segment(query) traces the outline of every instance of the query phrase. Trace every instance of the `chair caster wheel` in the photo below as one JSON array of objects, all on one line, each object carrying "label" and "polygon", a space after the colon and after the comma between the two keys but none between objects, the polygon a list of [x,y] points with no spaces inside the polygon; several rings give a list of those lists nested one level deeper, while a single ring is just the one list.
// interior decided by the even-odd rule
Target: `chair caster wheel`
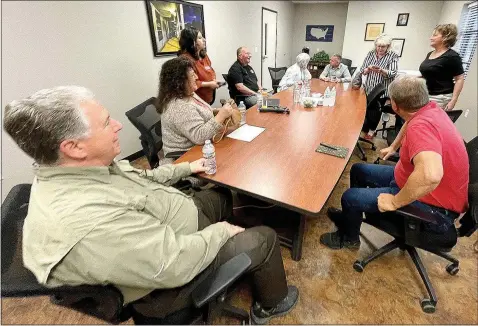
[{"label": "chair caster wheel", "polygon": [[353,266],[354,270],[361,273],[362,272],[363,272],[365,266],[364,266],[362,262],[357,260],[358,261],[354,262]]},{"label": "chair caster wheel", "polygon": [[375,164],[380,164],[380,158],[378,158],[372,163]]},{"label": "chair caster wheel", "polygon": [[367,158],[366,157],[362,157],[361,160],[365,162],[367,162]]},{"label": "chair caster wheel", "polygon": [[422,308],[423,312],[428,313],[434,313],[436,310],[436,302],[431,301],[430,299],[426,298],[427,299],[422,299],[420,303]]},{"label": "chair caster wheel", "polygon": [[372,145],[371,149],[374,151],[376,151],[376,146],[374,145]]},{"label": "chair caster wheel", "polygon": [[455,275],[459,272],[459,268],[458,265],[451,263],[453,264],[451,264],[446,267],[446,271],[451,275]]}]

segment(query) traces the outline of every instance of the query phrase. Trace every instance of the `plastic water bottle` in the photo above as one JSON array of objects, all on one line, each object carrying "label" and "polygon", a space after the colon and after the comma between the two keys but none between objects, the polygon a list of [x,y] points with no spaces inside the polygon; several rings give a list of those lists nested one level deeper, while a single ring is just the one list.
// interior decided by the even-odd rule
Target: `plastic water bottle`
[{"label": "plastic water bottle", "polygon": [[329,106],[334,106],[335,104],[336,93],[336,89],[335,86],[334,86],[331,91],[330,95]]},{"label": "plastic water bottle", "polygon": [[257,110],[258,110],[263,107],[263,97],[261,92],[258,92],[257,95]]},{"label": "plastic water bottle", "polygon": [[205,160],[205,165],[206,169],[205,173],[211,175],[216,173],[217,169],[215,153],[215,148],[213,144],[212,144],[210,140],[206,140],[204,145],[202,149],[203,155],[206,161]]},{"label": "plastic water bottle", "polygon": [[331,93],[329,86],[328,85],[324,93],[323,107],[324,106],[329,106],[330,101]]},{"label": "plastic water bottle", "polygon": [[293,98],[294,103],[300,103],[301,99],[301,86],[302,86],[300,82],[294,83]]},{"label": "plastic water bottle", "polygon": [[310,80],[305,80],[304,83],[305,87],[305,91],[304,92],[306,97],[310,97]]},{"label": "plastic water bottle", "polygon": [[242,100],[240,103],[238,107],[239,112],[240,110],[241,116],[240,125],[244,125],[246,122],[246,107]]}]

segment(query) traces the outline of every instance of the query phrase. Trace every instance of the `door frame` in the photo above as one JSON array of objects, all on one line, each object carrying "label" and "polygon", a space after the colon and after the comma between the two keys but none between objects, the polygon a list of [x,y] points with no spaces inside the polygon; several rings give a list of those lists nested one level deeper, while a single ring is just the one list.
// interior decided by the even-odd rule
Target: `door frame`
[{"label": "door frame", "polygon": [[278,30],[278,12],[274,10],[265,7],[261,7],[261,51],[260,55],[261,67],[261,84],[262,86],[263,76],[263,60],[262,56],[263,44],[264,35],[262,34],[264,33],[263,28],[264,23],[263,22],[263,16],[264,10],[266,10],[272,12],[276,14],[276,33],[275,52],[274,67],[277,67],[277,46],[278,38],[277,40]]}]

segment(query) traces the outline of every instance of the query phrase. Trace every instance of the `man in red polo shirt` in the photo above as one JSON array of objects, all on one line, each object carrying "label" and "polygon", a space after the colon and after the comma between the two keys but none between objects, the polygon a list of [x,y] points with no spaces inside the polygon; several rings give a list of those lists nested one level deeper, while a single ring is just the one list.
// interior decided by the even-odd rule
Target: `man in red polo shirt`
[{"label": "man in red polo shirt", "polygon": [[330,207],[327,214],[339,229],[335,232],[323,234],[320,239],[321,243],[333,249],[349,248],[357,250],[360,246],[359,232],[364,213],[374,213],[394,211],[403,206],[410,205],[435,214],[441,219],[439,225],[427,224],[426,228],[438,234],[447,232],[449,228],[454,227],[454,220],[467,209],[467,200],[469,177],[469,165],[467,153],[461,136],[447,114],[434,102],[430,101],[425,81],[415,77],[406,76],[397,79],[389,85],[389,93],[393,110],[406,121],[397,137],[391,146],[380,151],[386,159],[400,147],[400,160],[396,166],[368,164],[353,164],[350,175],[351,188],[344,192],[341,200],[342,210]]}]

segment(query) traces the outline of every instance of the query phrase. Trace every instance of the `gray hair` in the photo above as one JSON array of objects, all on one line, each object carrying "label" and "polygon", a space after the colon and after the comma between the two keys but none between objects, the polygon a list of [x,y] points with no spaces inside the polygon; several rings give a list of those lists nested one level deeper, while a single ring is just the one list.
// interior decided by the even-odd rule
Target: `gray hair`
[{"label": "gray hair", "polygon": [[387,34],[383,33],[382,33],[375,39],[374,44],[375,46],[380,45],[387,45],[389,48],[392,42],[392,37]]},{"label": "gray hair", "polygon": [[305,69],[310,60],[310,56],[306,53],[300,53],[296,58],[296,62],[299,67],[303,69]]},{"label": "gray hair", "polygon": [[429,96],[425,80],[424,79],[406,75],[404,76],[399,76],[389,85],[388,92],[391,99],[399,108],[409,112],[415,112],[429,103]]},{"label": "gray hair", "polygon": [[80,107],[81,103],[93,100],[94,96],[92,92],[84,87],[74,86],[61,86],[54,88],[41,90],[22,100],[14,100],[5,107],[4,118],[4,129],[24,152],[30,156],[39,164],[54,165],[58,163],[59,157],[59,147],[62,141],[69,139],[79,139],[89,136],[89,124],[87,119]]},{"label": "gray hair", "polygon": [[239,57],[241,53],[243,48],[245,47],[243,46],[239,47],[236,51],[237,58],[238,57]]},{"label": "gray hair", "polygon": [[339,54],[333,54],[332,57],[337,57],[339,60],[340,62],[342,60],[342,56]]}]

